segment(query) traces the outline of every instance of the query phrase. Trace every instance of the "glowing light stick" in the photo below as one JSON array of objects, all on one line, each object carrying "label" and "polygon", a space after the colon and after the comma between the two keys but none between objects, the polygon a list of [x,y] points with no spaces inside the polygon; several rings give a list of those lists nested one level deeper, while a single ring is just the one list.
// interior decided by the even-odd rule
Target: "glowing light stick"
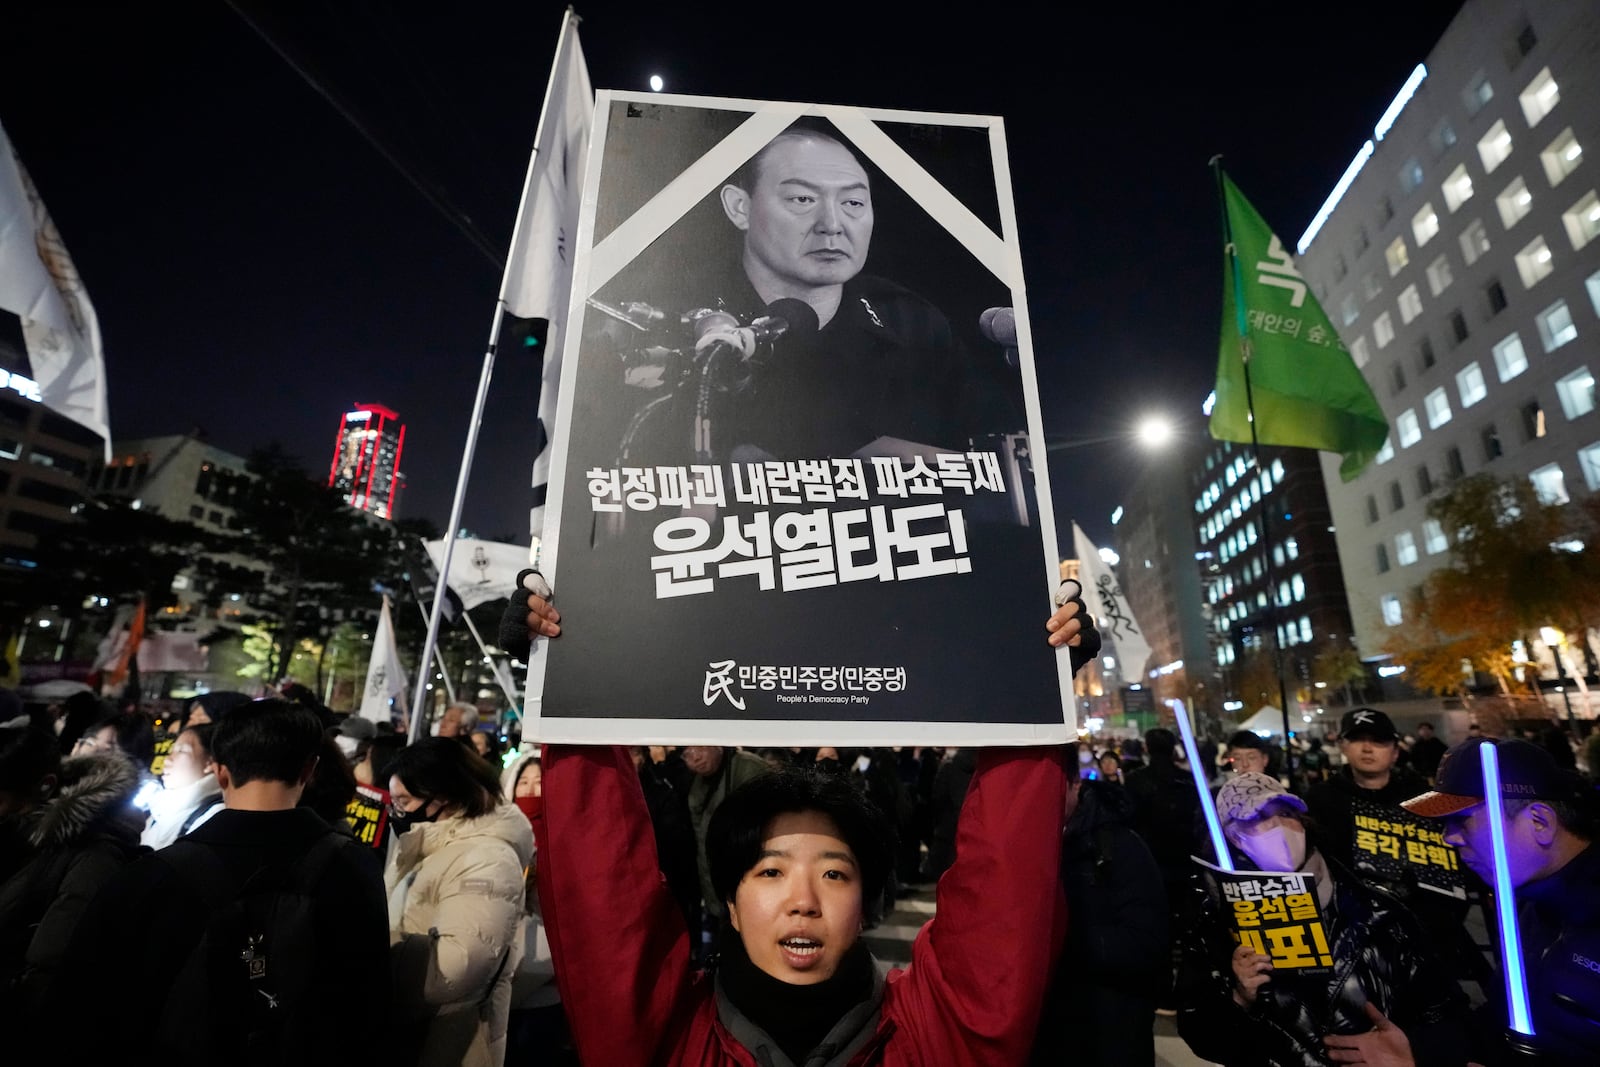
[{"label": "glowing light stick", "polygon": [[1530,1038],[1535,1035],[1528,1003],[1525,969],[1506,846],[1504,821],[1505,813],[1497,748],[1493,742],[1485,742],[1479,746],[1492,846],[1494,869],[1494,883],[1507,1001],[1512,1031]]},{"label": "glowing light stick", "polygon": [[1198,795],[1201,809],[1205,819],[1217,859],[1218,866],[1229,872],[1234,872],[1235,868],[1209,788],[1209,783],[1205,776],[1187,711],[1181,699],[1173,699],[1172,704]]}]

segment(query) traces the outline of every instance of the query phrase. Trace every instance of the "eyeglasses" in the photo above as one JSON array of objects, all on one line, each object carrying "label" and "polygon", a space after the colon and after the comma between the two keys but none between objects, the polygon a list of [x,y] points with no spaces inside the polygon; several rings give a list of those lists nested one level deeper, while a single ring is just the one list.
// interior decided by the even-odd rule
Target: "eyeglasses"
[{"label": "eyeglasses", "polygon": [[417,801],[415,806],[409,808],[403,807],[399,801],[391,799],[387,806],[390,816],[402,818],[409,815],[418,813],[426,807],[429,802],[426,798],[411,798]]}]

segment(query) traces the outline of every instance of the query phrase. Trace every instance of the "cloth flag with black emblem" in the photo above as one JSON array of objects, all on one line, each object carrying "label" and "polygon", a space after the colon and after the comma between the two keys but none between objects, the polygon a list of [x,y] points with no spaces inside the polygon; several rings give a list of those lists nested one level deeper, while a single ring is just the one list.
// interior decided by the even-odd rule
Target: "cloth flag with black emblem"
[{"label": "cloth flag with black emblem", "polygon": [[[490,601],[509,598],[515,590],[517,574],[528,566],[529,550],[526,546],[458,537],[455,543],[447,585],[467,610]],[[427,553],[435,571],[443,557],[444,541],[425,542]]]},{"label": "cloth flag with black emblem", "polygon": [[[578,17],[569,8],[564,21],[513,236],[501,296],[506,319],[500,332],[503,339],[531,348],[541,360],[536,453],[532,477],[533,498],[529,530],[534,537],[541,536],[550,464],[550,432],[554,425],[560,375],[560,348],[572,283],[572,270],[585,162],[593,119],[594,95],[578,35]],[[547,330],[533,320],[546,320]]]},{"label": "cloth flag with black emblem", "polygon": [[389,597],[384,595],[377,628],[373,635],[371,657],[359,712],[361,717],[377,722],[391,722],[391,700],[395,708],[403,712],[407,703],[408,682],[406,672],[399,655],[392,624]]},{"label": "cloth flag with black emblem", "polygon": [[1114,646],[1123,678],[1130,682],[1141,682],[1152,653],[1149,645],[1111,567],[1101,557],[1098,549],[1078,525],[1074,523],[1074,542],[1079,561],[1079,578],[1084,590],[1083,597],[1086,605],[1095,614],[1103,639]]},{"label": "cloth flag with black emblem", "polygon": [[1347,482],[1357,476],[1382,449],[1389,434],[1388,422],[1372,391],[1277,235],[1224,174],[1220,176],[1226,223],[1224,299],[1215,399],[1209,427],[1213,438],[1250,444],[1253,430],[1259,444],[1312,448],[1341,454],[1340,475]]},{"label": "cloth flag with black emblem", "polygon": [[0,127],[0,308],[19,315],[33,378],[12,367],[0,373],[0,390],[12,389],[98,434],[106,443],[106,460],[111,458],[106,376],[98,318],[62,239],[31,180]]}]

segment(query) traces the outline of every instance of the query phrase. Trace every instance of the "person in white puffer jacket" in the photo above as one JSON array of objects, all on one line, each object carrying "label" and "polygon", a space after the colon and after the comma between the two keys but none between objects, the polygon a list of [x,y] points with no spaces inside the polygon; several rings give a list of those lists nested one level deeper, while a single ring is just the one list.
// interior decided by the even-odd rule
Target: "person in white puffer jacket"
[{"label": "person in white puffer jacket", "polygon": [[415,1029],[416,1062],[423,1067],[499,1067],[503,1064],[512,981],[523,951],[524,871],[533,854],[533,835],[527,816],[504,799],[495,769],[458,741],[434,737],[402,750],[391,769],[391,824],[398,834],[385,876],[389,900],[392,954],[402,1033]]},{"label": "person in white puffer jacket", "polygon": [[187,727],[180,734],[163,761],[162,776],[163,788],[150,797],[148,821],[141,834],[140,843],[154,850],[163,849],[200,825],[223,808],[222,792],[210,748],[213,725],[206,723]]}]

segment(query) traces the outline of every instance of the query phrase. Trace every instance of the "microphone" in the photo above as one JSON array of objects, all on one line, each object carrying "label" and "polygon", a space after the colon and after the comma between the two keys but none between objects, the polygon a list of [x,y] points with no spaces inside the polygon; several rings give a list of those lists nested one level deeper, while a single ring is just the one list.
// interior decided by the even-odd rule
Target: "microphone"
[{"label": "microphone", "polygon": [[1017,344],[1017,329],[1014,309],[1009,307],[993,307],[982,312],[979,321],[979,329],[988,341],[1007,348],[1015,348]]},{"label": "microphone", "polygon": [[782,336],[808,336],[817,332],[819,328],[819,319],[814,309],[805,301],[794,298],[781,298],[768,306],[765,314],[753,320],[749,327],[754,333],[756,342],[772,341]]},{"label": "microphone", "polygon": [[783,336],[804,336],[817,332],[819,321],[815,311],[803,301],[791,298],[784,298],[773,302],[762,316],[755,319],[747,326],[741,326],[736,317],[724,311],[705,309],[689,313],[688,317],[693,323],[696,341],[695,348],[697,354],[713,351],[720,345],[738,353],[742,360],[748,362],[755,356],[759,345],[772,342]]},{"label": "microphone", "polygon": [[987,340],[1002,347],[1007,364],[1014,368],[1019,365],[1019,357],[1017,349],[1017,332],[1015,312],[1012,307],[992,307],[982,312],[979,321],[979,329]]}]

